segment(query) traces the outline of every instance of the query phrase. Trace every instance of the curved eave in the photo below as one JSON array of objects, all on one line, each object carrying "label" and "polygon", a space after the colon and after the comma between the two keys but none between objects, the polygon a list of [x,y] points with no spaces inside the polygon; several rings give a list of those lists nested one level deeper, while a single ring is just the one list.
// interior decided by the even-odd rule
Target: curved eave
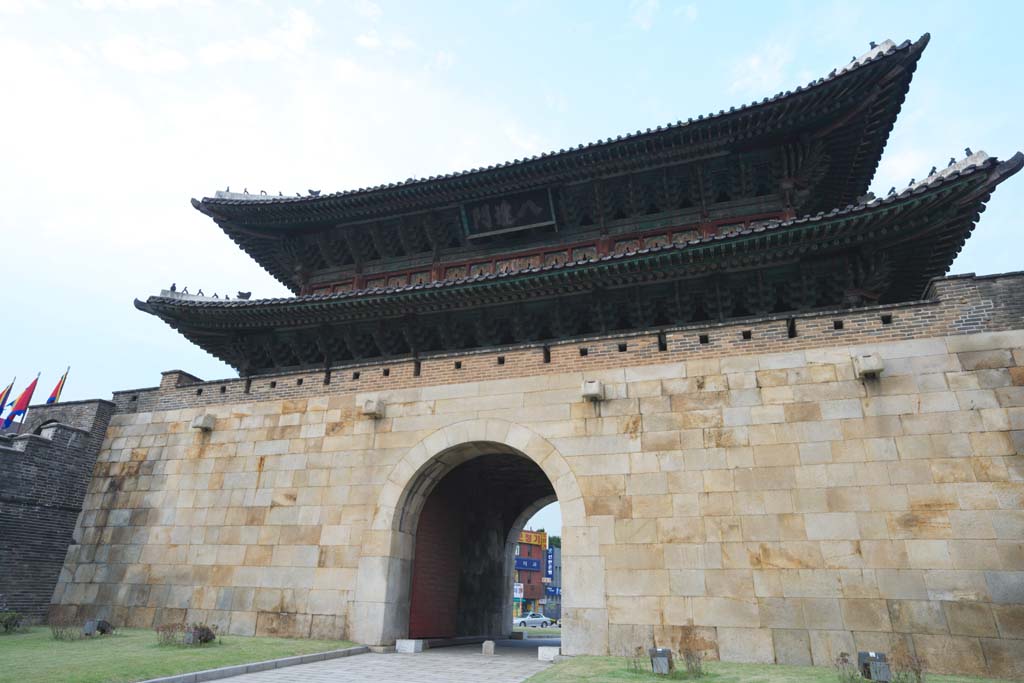
[{"label": "curved eave", "polygon": [[[213,219],[231,239],[273,277],[295,294],[302,290],[296,278],[268,251],[267,242],[294,232],[318,231],[350,221],[379,219],[400,213],[439,209],[499,193],[520,191],[641,169],[645,160],[676,163],[694,155],[751,144],[758,140],[786,138],[787,132],[805,134],[814,120],[819,131],[831,115],[844,121],[828,132],[829,170],[813,189],[810,212],[848,204],[867,191],[904,100],[919,59],[930,38],[927,33],[914,43],[908,41],[794,90],[736,108],[661,127],[481,169],[319,196],[252,200],[220,198],[192,199],[193,207]],[[848,117],[851,106],[857,115]]]},{"label": "curved eave", "polygon": [[605,282],[639,282],[676,276],[697,276],[734,266],[740,258],[749,269],[800,257],[808,243],[820,250],[840,251],[870,238],[886,249],[898,250],[915,264],[901,279],[900,292],[920,292],[930,278],[944,274],[972,229],[994,187],[1024,166],[1024,154],[1018,153],[1003,163],[994,158],[890,197],[811,216],[767,224],[719,236],[599,258],[595,260],[429,284],[337,294],[250,301],[200,301],[150,297],[146,302],[136,301],[137,308],[157,316],[195,341],[197,336],[243,330],[311,326],[399,316],[415,312],[432,312],[521,300],[528,296],[547,296],[570,291],[586,291]]},{"label": "curved eave", "polygon": [[[197,210],[237,230],[246,225],[268,227],[345,220],[355,214],[364,215],[376,210],[386,213],[393,202],[419,202],[425,207],[462,201],[487,194],[504,185],[522,186],[539,177],[549,182],[561,176],[576,179],[580,172],[589,173],[595,166],[612,161],[648,155],[653,151],[677,146],[678,135],[688,135],[689,146],[707,145],[722,140],[739,142],[765,134],[777,135],[796,122],[789,120],[777,121],[773,119],[807,100],[819,111],[830,107],[826,91],[845,92],[852,80],[858,88],[871,88],[864,71],[877,80],[892,73],[885,65],[903,66],[899,85],[889,94],[893,99],[880,120],[872,122],[872,132],[878,139],[860,149],[849,171],[850,179],[849,196],[861,195],[871,179],[918,60],[930,39],[927,33],[915,42],[907,42],[798,88],[740,107],[628,135],[483,168],[312,197],[286,197],[255,201],[212,197],[192,201]],[[801,110],[801,118],[806,119],[811,113]],[[866,116],[876,111],[869,107]]]}]

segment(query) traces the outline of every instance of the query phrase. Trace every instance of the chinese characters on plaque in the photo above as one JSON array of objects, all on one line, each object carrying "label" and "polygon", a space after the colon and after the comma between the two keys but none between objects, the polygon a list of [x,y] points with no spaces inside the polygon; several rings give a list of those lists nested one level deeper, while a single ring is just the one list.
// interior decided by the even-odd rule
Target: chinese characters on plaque
[{"label": "chinese characters on plaque", "polygon": [[495,198],[480,202],[464,205],[464,217],[467,234],[471,238],[510,232],[548,225],[553,225],[555,221],[550,197],[547,190],[537,190]]}]

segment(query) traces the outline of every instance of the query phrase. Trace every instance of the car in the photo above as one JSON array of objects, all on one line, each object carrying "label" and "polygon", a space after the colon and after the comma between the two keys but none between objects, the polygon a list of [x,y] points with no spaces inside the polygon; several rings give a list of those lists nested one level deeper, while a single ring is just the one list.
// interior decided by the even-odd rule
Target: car
[{"label": "car", "polygon": [[530,612],[515,618],[513,622],[513,627],[517,626],[522,627],[536,627],[547,628],[553,621],[541,613],[534,612]]}]

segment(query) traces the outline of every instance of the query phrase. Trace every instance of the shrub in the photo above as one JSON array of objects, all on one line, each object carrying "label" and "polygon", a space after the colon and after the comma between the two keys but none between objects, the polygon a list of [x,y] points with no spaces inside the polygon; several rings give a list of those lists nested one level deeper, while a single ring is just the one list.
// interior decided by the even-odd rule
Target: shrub
[{"label": "shrub", "polygon": [[172,623],[160,625],[155,628],[159,644],[164,645],[195,646],[213,642],[217,639],[217,627],[197,622],[190,625],[182,623]]},{"label": "shrub", "polygon": [[834,665],[836,669],[839,683],[857,683],[863,680],[855,662],[851,661],[849,653],[841,652]]},{"label": "shrub", "polygon": [[202,623],[193,623],[189,630],[191,633],[191,644],[196,645],[204,644],[215,641],[217,637],[216,630],[216,626],[211,627]]},{"label": "shrub", "polygon": [[61,641],[72,641],[81,638],[81,630],[75,620],[63,616],[51,615],[49,622],[52,638]]},{"label": "shrub", "polygon": [[184,624],[180,623],[169,623],[155,627],[159,645],[182,645],[186,628]]},{"label": "shrub", "polygon": [[13,611],[0,611],[0,633],[8,634],[16,632],[22,629],[24,618],[19,612]]}]

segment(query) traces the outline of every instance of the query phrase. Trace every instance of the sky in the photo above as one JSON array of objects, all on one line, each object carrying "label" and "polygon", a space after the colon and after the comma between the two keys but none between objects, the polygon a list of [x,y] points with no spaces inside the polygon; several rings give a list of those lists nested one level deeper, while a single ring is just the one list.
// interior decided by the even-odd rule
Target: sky
[{"label": "sky", "polygon": [[[497,163],[726,109],[805,84],[868,50],[869,42],[932,35],[871,187],[879,196],[972,147],[1006,159],[1022,147],[1019,31],[1024,5],[1010,2],[787,2],[713,3],[660,0],[558,2],[525,0],[489,3],[352,0],[292,2],[169,0],[0,0],[0,236],[3,240],[0,388],[17,375],[16,391],[41,372],[35,402],[42,402],[67,365],[72,366],[63,399],[107,398],[113,390],[156,386],[163,370],[182,368],[207,380],[232,376],[235,372],[131,304],[174,283],[211,294],[252,291],[255,298],[289,294],[188,201],[227,188],[288,194],[349,189]],[[1023,268],[1017,217],[1024,212],[1021,180],[1015,178],[999,189],[951,272],[999,273]],[[553,506],[530,522],[553,531],[559,520]]]},{"label": "sky", "polygon": [[[868,50],[869,42],[932,35],[872,185],[877,195],[907,184],[971,146],[1005,159],[1024,146],[1019,114],[1024,108],[1019,40],[1024,4],[1009,2],[672,2],[668,0],[452,2],[438,0],[404,3],[369,0],[289,2],[174,0],[0,0],[0,235],[3,239],[0,388],[17,375],[17,389],[42,372],[36,402],[42,401],[66,366],[72,366],[63,399],[106,398],[113,390],[155,386],[163,370],[181,368],[208,380],[234,376],[233,371],[131,304],[175,283],[210,294],[252,290],[254,298],[288,295],[285,290],[188,201],[227,188],[288,194],[349,189],[496,163],[664,124],[760,99],[816,79]],[[1018,216],[1024,213],[1023,181],[1016,177],[1000,188],[951,272],[993,273],[1022,269]]]}]

